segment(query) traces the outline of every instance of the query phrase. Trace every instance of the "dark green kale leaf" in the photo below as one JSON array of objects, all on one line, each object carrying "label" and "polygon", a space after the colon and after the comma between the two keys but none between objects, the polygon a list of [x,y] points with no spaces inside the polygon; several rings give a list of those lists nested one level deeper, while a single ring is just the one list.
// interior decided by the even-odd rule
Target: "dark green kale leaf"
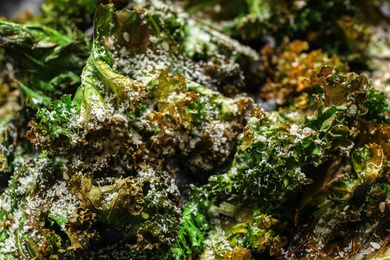
[{"label": "dark green kale leaf", "polygon": [[[181,213],[180,202],[177,188],[168,173],[148,168],[139,172],[137,177],[118,178],[94,178],[89,174],[77,174],[73,175],[69,183],[73,194],[80,200],[80,208],[88,211],[95,215],[95,219],[100,222],[108,224],[116,230],[123,236],[135,242],[129,247],[134,251],[138,252],[154,250],[165,250],[175,243],[177,234],[179,230],[179,222]],[[76,240],[76,244],[72,246],[72,250],[83,249],[83,246],[78,245]],[[69,222],[69,227],[74,229],[73,233],[77,231]]]},{"label": "dark green kale leaf", "polygon": [[[358,188],[369,185],[380,175],[383,156],[382,149],[375,144],[360,145],[360,149],[355,149],[355,142],[364,142],[357,139],[360,117],[368,112],[364,105],[369,84],[364,76],[351,73],[344,75],[336,75],[334,68],[325,66],[311,75],[309,86],[313,87],[319,85],[325,93],[316,97],[318,106],[315,111],[307,116],[305,122],[295,121],[293,117],[285,117],[278,113],[269,113],[255,106],[247,120],[247,125],[240,137],[239,146],[230,169],[224,174],[214,175],[209,178],[209,183],[199,188],[194,188],[192,199],[199,202],[199,198],[209,207],[204,212],[199,211],[211,224],[203,244],[203,251],[200,257],[205,257],[211,254],[221,257],[234,256],[238,246],[241,252],[252,256],[264,254],[277,255],[284,254],[287,241],[283,233],[288,222],[292,223],[291,208],[297,207],[296,221],[299,221],[301,211],[322,200],[325,213],[329,215],[334,205],[323,201],[321,195],[326,188],[317,183],[322,180],[327,184],[333,183],[332,190],[338,196],[344,195],[343,200],[350,200]],[[340,175],[340,158],[349,158],[354,171],[347,183],[343,184],[343,179]],[[303,190],[303,199],[299,206],[296,195]],[[333,161],[335,166],[324,172]],[[348,187],[347,194],[342,187]],[[244,214],[240,218],[234,214]],[[314,194],[312,187],[316,187]],[[214,220],[220,218],[220,222]],[[188,251],[188,255],[194,252]]]},{"label": "dark green kale leaf", "polygon": [[72,213],[77,207],[78,202],[76,197],[71,194],[66,179],[66,173],[62,173],[64,162],[59,158],[51,158],[46,153],[42,153],[38,158],[26,163],[22,168],[16,170],[11,180],[8,189],[1,195],[0,227],[0,256],[5,259],[16,259],[20,258],[31,259],[56,259],[66,251],[62,248],[68,243],[63,238],[68,215]]},{"label": "dark green kale leaf", "polygon": [[46,26],[60,31],[66,34],[66,33],[70,34],[76,28],[84,32],[87,29],[92,25],[93,20],[93,16],[98,5],[105,1],[99,0],[47,0],[41,7],[42,14],[32,20]]},{"label": "dark green kale leaf", "polygon": [[288,242],[282,234],[287,222],[281,222],[269,215],[263,214],[257,205],[234,205],[224,202],[218,206],[194,193],[191,198],[183,213],[183,217],[180,227],[181,227],[177,244],[172,247],[169,255],[174,259],[187,259],[190,257],[198,259],[228,259],[232,258],[243,259],[252,259],[263,254],[280,255],[283,251],[283,247]]},{"label": "dark green kale leaf", "polygon": [[[350,129],[354,129],[353,137],[348,153],[340,154],[339,158],[334,158],[324,170],[321,178],[313,176],[314,184],[304,189],[301,204],[298,211],[295,224],[301,237],[306,237],[306,239],[294,242],[291,250],[284,257],[317,257],[328,255],[333,258],[340,257],[346,257],[350,259],[370,258],[383,256],[387,253],[382,249],[386,246],[388,233],[382,233],[387,227],[385,219],[389,216],[386,208],[388,177],[389,125],[378,120],[378,111],[384,111],[388,109],[386,103],[376,102],[373,93],[368,92],[369,86],[365,79],[353,74],[347,75],[339,79],[348,79],[349,84],[340,84],[328,78],[328,83],[321,82],[332,95],[323,102],[344,103],[352,100],[356,100],[345,107],[345,120]],[[297,225],[303,210],[306,214],[314,210],[310,225],[305,224]],[[371,98],[367,98],[364,91],[368,91],[367,96]],[[382,95],[377,91],[378,97]]]},{"label": "dark green kale leaf", "polygon": [[18,69],[15,74],[22,99],[21,104],[27,103],[35,110],[42,106],[48,106],[52,100],[55,100],[65,93],[72,93],[80,82],[79,76],[89,54],[89,44],[87,38],[78,31],[74,32],[71,36],[64,35],[53,29],[37,25],[23,25],[14,23],[1,19],[0,22],[0,45],[5,51],[5,55],[13,57],[13,66]]},{"label": "dark green kale leaf", "polygon": [[364,106],[368,108],[368,111],[362,118],[369,121],[376,119],[378,123],[384,123],[389,124],[390,120],[388,116],[390,111],[389,105],[386,99],[386,97],[384,93],[380,91],[373,88],[367,92],[367,99],[364,104]]},{"label": "dark green kale leaf", "polygon": [[[53,111],[42,109],[38,114],[40,123],[31,123],[32,130],[28,133],[28,137],[39,149],[46,149],[53,153],[60,151],[79,155],[81,150],[82,161],[94,160],[88,164],[99,164],[93,170],[108,166],[107,161],[114,160],[113,164],[126,165],[125,158],[133,158],[133,164],[125,167],[131,169],[141,163],[148,161],[157,154],[170,156],[181,155],[188,159],[192,168],[198,167],[206,171],[223,163],[233,150],[235,138],[242,127],[243,114],[252,102],[248,97],[238,95],[234,98],[229,98],[198,83],[209,79],[205,74],[202,63],[195,63],[179,51],[180,44],[165,36],[170,32],[160,33],[166,29],[164,22],[159,19],[160,13],[156,11],[156,14],[144,9],[136,9],[132,11],[125,9],[115,12],[112,5],[98,7],[95,20],[95,36],[93,50],[82,75],[82,84],[77,91],[72,102],[67,96],[53,103]],[[110,154],[105,153],[106,146],[113,142],[118,143]],[[187,71],[194,65],[199,78],[194,78]],[[134,118],[133,113],[139,113],[138,117]],[[167,48],[177,51],[169,52]],[[102,154],[108,159],[101,158]],[[109,133],[115,130],[116,134]],[[115,157],[119,153],[123,155]]]},{"label": "dark green kale leaf", "polygon": [[301,40],[308,41],[313,48],[323,50],[332,55],[337,54],[352,65],[368,67],[372,56],[370,52],[371,47],[382,45],[373,39],[379,23],[388,24],[390,19],[385,15],[386,1],[356,0],[347,1],[339,0],[332,1],[314,0],[294,0],[290,1],[278,0],[230,0],[210,1],[188,0],[186,1],[177,1],[188,12],[206,24],[249,45],[260,46],[269,40],[270,36],[276,40],[276,45],[280,45],[286,36],[293,40]]},{"label": "dark green kale leaf", "polygon": [[264,198],[264,206],[272,208],[279,202],[283,202],[290,192],[301,189],[303,185],[312,182],[306,177],[305,170],[309,165],[317,167],[330,159],[334,159],[341,154],[348,155],[353,147],[353,141],[356,135],[354,128],[358,116],[366,113],[367,109],[362,105],[365,99],[365,92],[368,87],[366,77],[353,74],[333,78],[334,72],[333,68],[323,66],[318,73],[313,73],[310,84],[314,85],[319,84],[325,88],[326,92],[322,100],[318,97],[318,110],[312,115],[308,116],[303,124],[296,124],[292,121],[286,121],[275,114],[268,113],[259,109],[254,109],[248,119],[248,123],[240,140],[240,144],[231,169],[226,174],[213,176],[209,179],[210,184],[205,186],[211,198],[220,201],[250,201],[259,196]]},{"label": "dark green kale leaf", "polygon": [[20,98],[20,93],[18,89],[18,80],[16,77],[17,71],[16,73],[17,67],[14,67],[14,59],[11,57],[6,55],[5,49],[0,49],[0,90],[0,170],[1,186],[7,187],[6,179],[13,174],[15,168],[23,166],[24,159],[30,159],[36,157],[37,153],[33,151],[31,143],[24,139],[28,117]]},{"label": "dark green kale leaf", "polygon": [[170,250],[170,255],[175,259],[186,259],[187,256],[192,254],[199,253],[202,248],[204,244],[205,237],[207,233],[210,229],[210,225],[207,220],[206,213],[210,205],[207,205],[207,203],[201,201],[197,201],[193,200],[187,205],[182,214],[182,219],[180,223],[180,231],[178,235],[178,239],[176,243]]}]

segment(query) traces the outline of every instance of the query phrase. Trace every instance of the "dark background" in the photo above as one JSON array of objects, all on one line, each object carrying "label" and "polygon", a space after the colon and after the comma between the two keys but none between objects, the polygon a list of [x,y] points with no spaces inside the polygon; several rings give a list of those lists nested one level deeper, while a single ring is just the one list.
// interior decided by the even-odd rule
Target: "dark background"
[{"label": "dark background", "polygon": [[6,17],[8,18],[15,17],[21,12],[27,9],[29,9],[34,13],[38,14],[40,10],[39,7],[45,0],[0,0],[0,13]]}]

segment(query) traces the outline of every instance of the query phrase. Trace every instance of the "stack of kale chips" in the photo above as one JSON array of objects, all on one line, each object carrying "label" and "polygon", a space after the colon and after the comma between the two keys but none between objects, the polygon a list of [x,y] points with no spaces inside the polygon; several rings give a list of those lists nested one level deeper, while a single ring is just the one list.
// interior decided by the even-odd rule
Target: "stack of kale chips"
[{"label": "stack of kale chips", "polygon": [[39,16],[27,12],[14,19],[0,18],[0,176],[4,183],[0,200],[0,259],[7,259],[264,259],[387,259],[390,255],[390,107],[390,77],[389,4],[384,0],[317,1],[313,0],[215,0],[210,1],[114,0],[47,0]]}]

